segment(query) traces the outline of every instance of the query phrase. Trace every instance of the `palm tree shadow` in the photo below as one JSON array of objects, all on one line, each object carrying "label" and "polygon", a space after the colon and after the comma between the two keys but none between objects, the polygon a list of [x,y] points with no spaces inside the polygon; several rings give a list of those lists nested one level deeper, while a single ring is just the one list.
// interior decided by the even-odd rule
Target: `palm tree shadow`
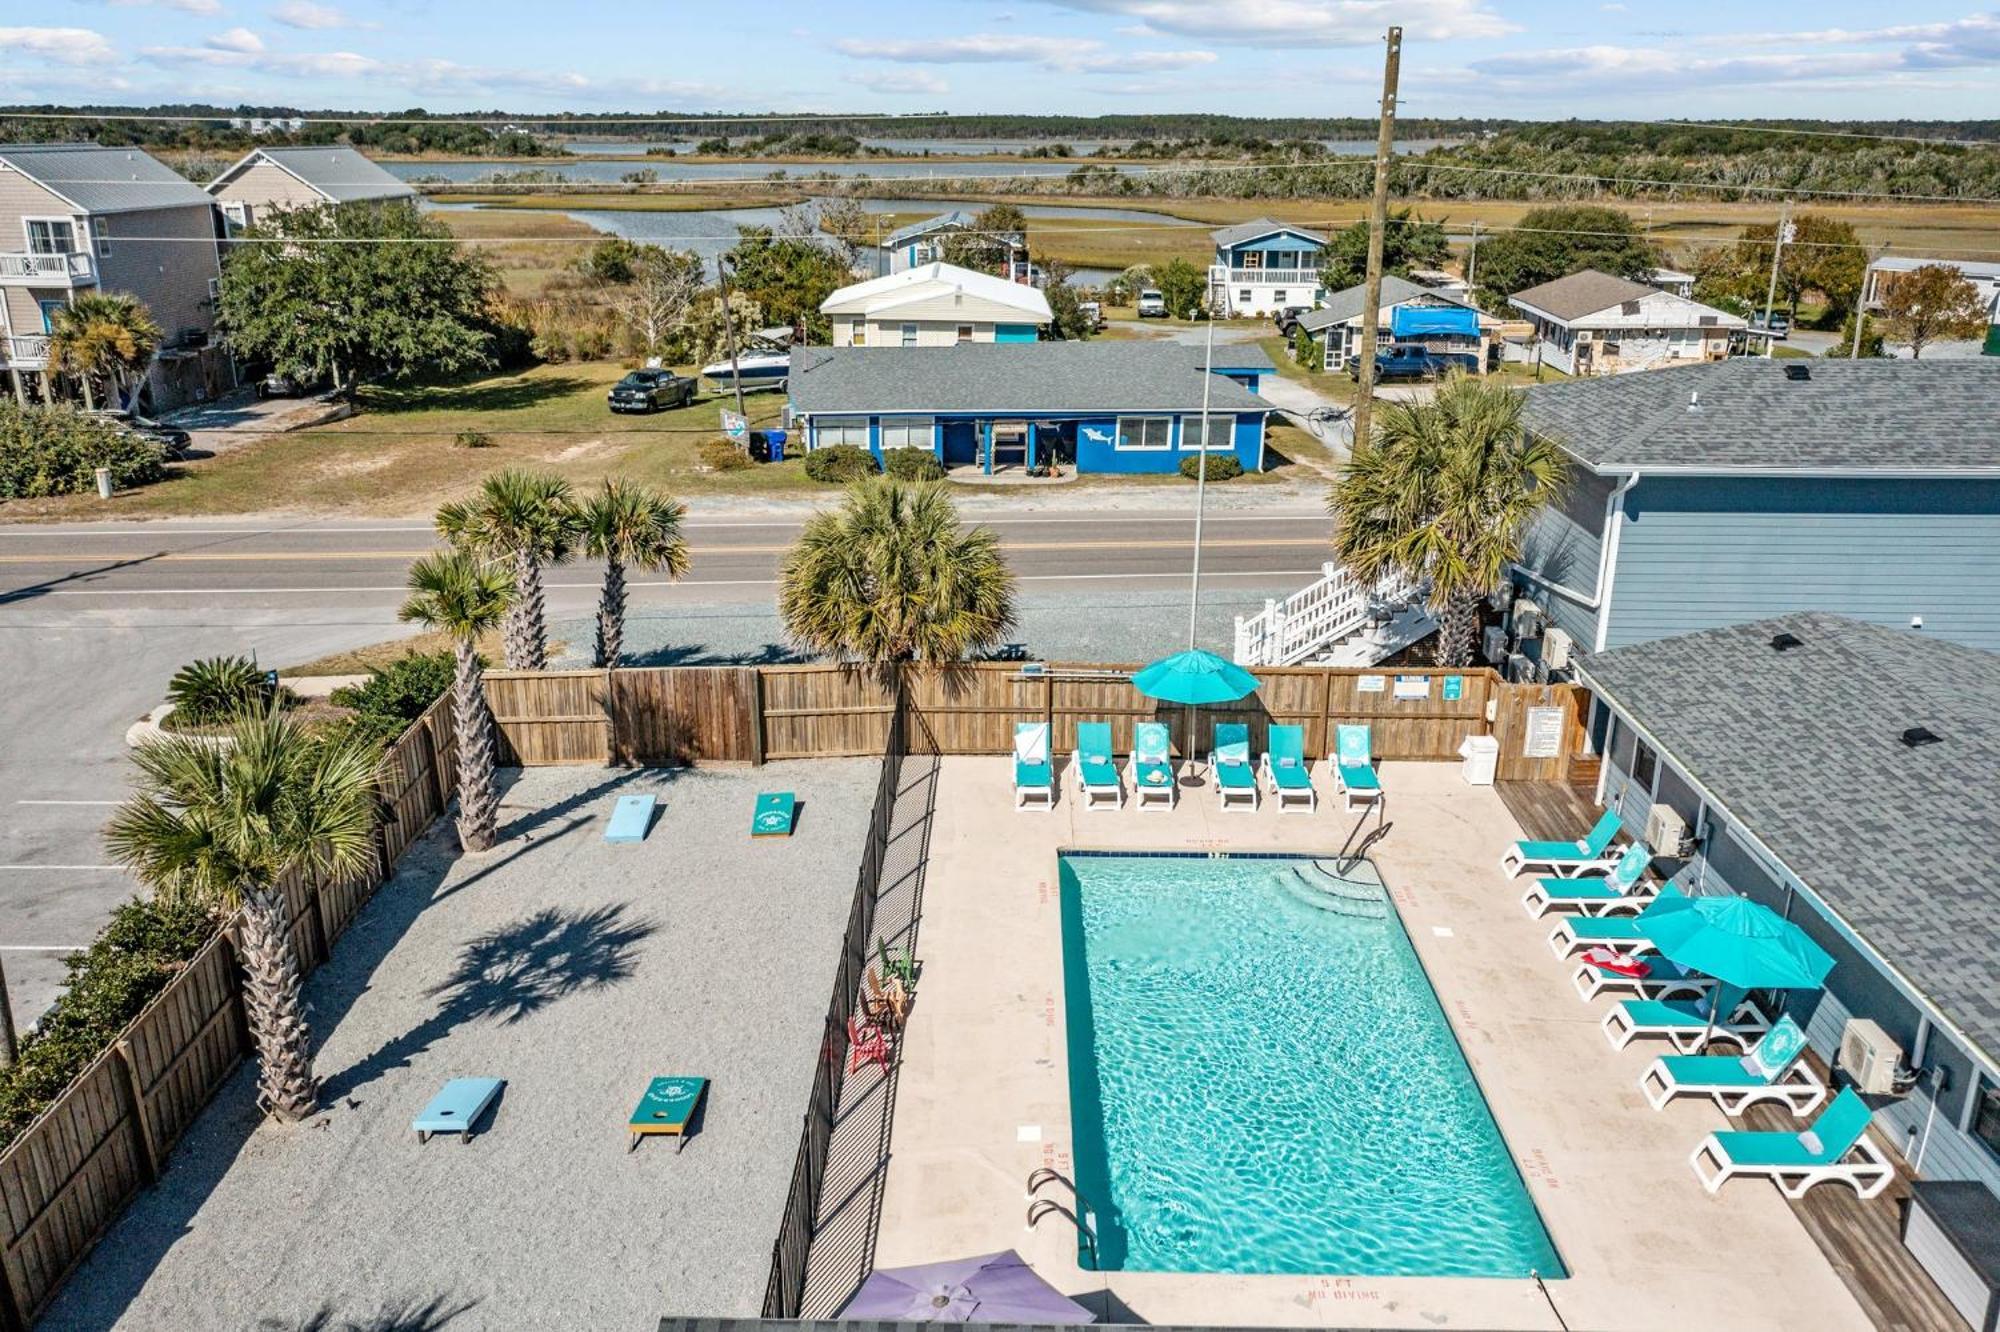
[{"label": "palm tree shadow", "polygon": [[257,1332],[437,1332],[476,1306],[477,1301],[448,1302],[447,1297],[440,1295],[421,1301],[413,1297],[385,1301],[373,1314],[357,1317],[339,1315],[331,1303],[324,1303],[310,1315],[299,1319],[263,1318],[255,1326]]},{"label": "palm tree shadow", "polygon": [[430,1017],[324,1081],[324,1095],[329,1102],[345,1097],[396,1069],[400,1069],[462,1025],[479,1022],[518,1025],[568,996],[605,989],[629,979],[636,971],[636,947],[660,928],[655,921],[629,918],[627,903],[584,909],[546,907],[464,943],[449,975],[429,992],[440,1004]]}]

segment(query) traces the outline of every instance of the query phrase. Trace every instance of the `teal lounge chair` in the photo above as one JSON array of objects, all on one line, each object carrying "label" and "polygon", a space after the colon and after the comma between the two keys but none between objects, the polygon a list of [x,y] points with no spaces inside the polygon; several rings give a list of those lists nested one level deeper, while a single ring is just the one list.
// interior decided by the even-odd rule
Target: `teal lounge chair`
[{"label": "teal lounge chair", "polygon": [[1316,796],[1305,754],[1304,727],[1297,725],[1274,725],[1268,727],[1267,748],[1263,758],[1263,772],[1273,798],[1277,800],[1280,813],[1289,810],[1310,813],[1316,809]]},{"label": "teal lounge chair", "polygon": [[1823,1182],[1841,1182],[1853,1187],[1862,1199],[1871,1199],[1882,1193],[1896,1177],[1894,1167],[1866,1133],[1873,1112],[1851,1088],[1842,1090],[1805,1133],[1778,1131],[1718,1131],[1703,1139],[1689,1159],[1704,1188],[1711,1194],[1737,1175],[1757,1175],[1772,1178],[1786,1198],[1799,1199],[1812,1187]]},{"label": "teal lounge chair", "polygon": [[[1654,947],[1645,927],[1636,918],[1629,916],[1580,916],[1561,919],[1547,939],[1551,950],[1558,959],[1565,959],[1577,951],[1596,946],[1610,946],[1629,953],[1651,951]],[[1647,904],[1681,895],[1680,890],[1668,883]]]},{"label": "teal lounge chair", "polygon": [[1055,784],[1049,739],[1049,725],[1044,722],[1017,723],[1015,730],[1014,753],[1014,775],[1015,807],[1019,811],[1035,801],[1048,810],[1054,808]]},{"label": "teal lounge chair", "polygon": [[1615,811],[1607,810],[1586,836],[1573,842],[1517,840],[1501,857],[1501,869],[1510,877],[1516,877],[1531,866],[1544,867],[1557,876],[1567,877],[1608,868],[1617,858],[1609,849],[1621,823]]},{"label": "teal lounge chair", "polygon": [[449,1080],[413,1121],[412,1126],[420,1145],[436,1134],[456,1133],[468,1144],[474,1135],[474,1127],[496,1101],[504,1084],[504,1080],[484,1077],[461,1077]]},{"label": "teal lounge chair", "polygon": [[1128,769],[1138,809],[1157,808],[1171,811],[1175,802],[1175,785],[1169,727],[1162,722],[1143,722],[1135,725],[1133,748]]},{"label": "teal lounge chair", "polygon": [[1745,1056],[1670,1055],[1657,1058],[1641,1077],[1640,1088],[1657,1111],[1678,1095],[1707,1095],[1730,1117],[1739,1117],[1748,1106],[1764,1100],[1777,1101],[1789,1107],[1796,1118],[1809,1115],[1825,1101],[1827,1088],[1804,1058],[1808,1042],[1803,1032],[1789,1016],[1781,1018]]},{"label": "teal lounge chair", "polygon": [[1238,808],[1253,811],[1257,808],[1257,783],[1251,757],[1248,726],[1244,724],[1217,724],[1214,728],[1210,764],[1216,780],[1220,809]]},{"label": "teal lounge chair", "polygon": [[1708,1009],[1717,996],[1713,989],[1700,1000],[1625,1000],[1613,1006],[1600,1024],[1614,1050],[1621,1049],[1639,1037],[1662,1037],[1669,1040],[1681,1054],[1696,1054],[1705,1039],[1727,1039],[1746,1050],[1770,1028],[1770,1020],[1746,998],[1729,1013],[1727,1021],[1708,1022]]},{"label": "teal lounge chair", "polygon": [[1593,963],[1591,953],[1586,952],[1572,978],[1574,987],[1582,1000],[1589,1003],[1608,993],[1626,992],[1637,998],[1659,1000],[1699,998],[1716,983],[1711,976],[1681,966],[1661,956],[1638,957],[1630,953],[1623,954],[1628,961],[1644,962],[1644,975],[1636,975]]},{"label": "teal lounge chair", "polygon": [[1522,897],[1522,905],[1530,917],[1540,917],[1552,909],[1577,911],[1587,915],[1599,916],[1621,912],[1636,913],[1651,901],[1643,877],[1652,860],[1650,850],[1640,841],[1628,846],[1606,876],[1540,878]]},{"label": "teal lounge chair", "polygon": [[1109,722],[1078,723],[1076,748],[1073,758],[1072,769],[1085,809],[1095,808],[1100,801],[1108,800],[1112,808],[1122,807],[1124,793],[1112,753],[1112,732]]},{"label": "teal lounge chair", "polygon": [[1335,787],[1345,795],[1345,809],[1352,812],[1357,806],[1375,803],[1384,797],[1378,774],[1373,765],[1371,728],[1364,724],[1344,724],[1336,727],[1335,746],[1327,761]]}]

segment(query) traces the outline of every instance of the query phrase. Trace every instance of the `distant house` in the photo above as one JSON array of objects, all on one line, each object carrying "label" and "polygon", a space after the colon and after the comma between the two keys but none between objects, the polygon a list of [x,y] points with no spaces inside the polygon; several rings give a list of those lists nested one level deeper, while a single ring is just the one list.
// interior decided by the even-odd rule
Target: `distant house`
[{"label": "distant house", "polygon": [[[977,229],[978,220],[975,214],[962,210],[954,210],[904,226],[884,237],[877,247],[877,272],[884,275],[941,262],[944,258],[945,243],[951,235]],[[999,276],[1015,282],[1028,283],[1032,277],[1026,237],[1018,232],[998,238],[1007,247],[1008,257]]]},{"label": "distant house", "polygon": [[1659,266],[1651,270],[1644,280],[1647,285],[1680,297],[1692,299],[1697,277],[1693,274]]},{"label": "distant house", "polygon": [[[1433,351],[1477,356],[1482,374],[1490,362],[1500,321],[1462,300],[1402,277],[1383,275],[1378,315],[1379,341],[1420,343]],[[1341,370],[1358,353],[1365,310],[1365,285],[1357,285],[1329,295],[1323,306],[1300,317],[1299,322],[1323,349],[1327,371]]]},{"label": "distant house", "polygon": [[1581,676],[1595,698],[1591,728],[1604,759],[1598,796],[1691,895],[1739,894],[1791,920],[1835,959],[1822,988],[1766,994],[1759,1003],[1781,1003],[1837,1077],[1866,1095],[1878,1136],[1922,1179],[1978,1181],[2000,1190],[2000,880],[1995,875],[1995,830],[2000,828],[2000,656],[1915,632],[1819,613],[1800,613],[1618,649],[1585,661]]},{"label": "distant house", "polygon": [[1034,287],[940,262],[911,268],[839,289],[827,297],[820,310],[831,319],[834,347],[938,347],[962,343],[1035,342],[1053,317],[1045,295]]},{"label": "distant house", "polygon": [[1410,269],[1409,278],[1419,285],[1453,298],[1463,299],[1470,296],[1471,287],[1464,278],[1441,269]]},{"label": "distant house", "polygon": [[1573,376],[1604,375],[1652,369],[1678,362],[1720,360],[1728,355],[1730,334],[1748,326],[1742,318],[1644,284],[1592,270],[1585,270],[1511,295],[1508,302],[1531,321],[1541,361]]},{"label": "distant house", "polygon": [[1210,307],[1230,315],[1267,315],[1289,306],[1316,307],[1325,297],[1319,270],[1327,238],[1319,233],[1262,217],[1254,221],[1213,231],[1214,256],[1210,271]]},{"label": "distant house", "polygon": [[2000,261],[1977,261],[1898,256],[1877,258],[1866,270],[1862,296],[1863,310],[1877,313],[1882,309],[1885,292],[1902,276],[1928,265],[1943,265],[1955,269],[1978,290],[1986,304],[1989,331],[1986,341],[1986,352],[1992,355],[2000,355]]},{"label": "distant house", "polygon": [[209,196],[170,168],[139,149],[65,144],[0,146],[0,367],[18,400],[53,392],[45,370],[52,315],[83,291],[126,292],[143,301],[164,333],[163,344],[138,391],[140,408],[162,410],[216,396],[234,385],[233,366],[219,349],[209,346],[220,272],[215,220]]},{"label": "distant house", "polygon": [[328,146],[309,148],[257,148],[215,178],[206,188],[232,230],[241,230],[282,210],[365,202],[414,200],[416,190],[353,148]]},{"label": "distant house", "polygon": [[1489,640],[1489,655],[1514,670],[1569,671],[1580,655],[1804,609],[1821,610],[2000,652],[2000,362],[1982,358],[1942,361],[1737,359],[1640,375],[1546,384],[1527,393],[1526,426],[1561,445],[1574,463],[1564,499],[1534,522],[1513,575],[1513,611],[1505,641]]},{"label": "distant house", "polygon": [[1253,390],[1272,364],[1256,347],[1229,346],[1229,364],[1205,376],[1202,349],[1165,341],[1054,341],[927,348],[793,348],[789,382],[790,410],[809,450],[844,444],[868,448],[879,459],[895,448],[923,448],[948,468],[1033,470],[1052,460],[1079,473],[1174,472],[1183,458],[1207,451],[1232,453],[1247,471],[1264,467],[1265,421],[1272,407]]}]

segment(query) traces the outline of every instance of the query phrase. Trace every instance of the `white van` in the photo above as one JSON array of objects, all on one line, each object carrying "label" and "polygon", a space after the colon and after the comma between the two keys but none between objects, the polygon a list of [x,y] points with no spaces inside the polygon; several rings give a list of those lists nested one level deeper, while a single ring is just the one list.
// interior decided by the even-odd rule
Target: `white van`
[{"label": "white van", "polygon": [[1137,300],[1136,313],[1138,318],[1166,318],[1167,309],[1163,294],[1157,289],[1147,288],[1140,291]]}]

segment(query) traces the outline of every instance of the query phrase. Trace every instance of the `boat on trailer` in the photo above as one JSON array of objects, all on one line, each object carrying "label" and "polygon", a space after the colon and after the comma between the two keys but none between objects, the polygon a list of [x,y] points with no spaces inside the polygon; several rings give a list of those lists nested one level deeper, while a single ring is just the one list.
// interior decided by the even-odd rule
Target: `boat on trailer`
[{"label": "boat on trailer", "polygon": [[794,336],[791,327],[780,326],[749,332],[734,362],[727,358],[701,368],[699,373],[719,390],[728,391],[739,383],[745,392],[769,388],[783,388],[788,381],[790,364],[789,348]]}]

